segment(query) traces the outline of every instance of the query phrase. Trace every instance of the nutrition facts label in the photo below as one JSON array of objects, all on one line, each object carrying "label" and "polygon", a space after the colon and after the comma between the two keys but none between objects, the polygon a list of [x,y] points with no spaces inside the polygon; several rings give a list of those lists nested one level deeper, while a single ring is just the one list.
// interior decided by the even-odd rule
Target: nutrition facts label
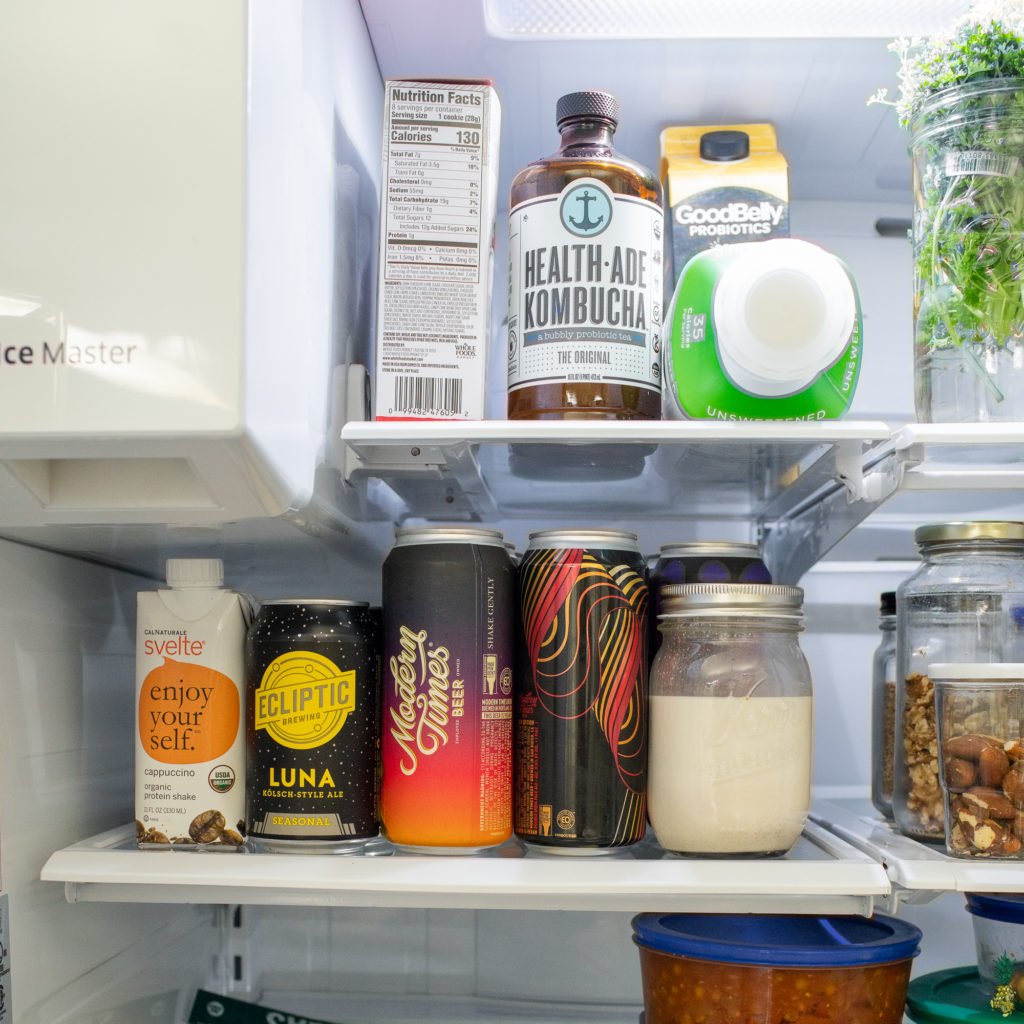
[{"label": "nutrition facts label", "polygon": [[[489,244],[489,238],[482,238],[482,131],[480,112],[449,103],[397,101],[391,105],[388,129],[388,195],[386,231],[386,276],[392,280],[424,278],[477,282],[480,277],[480,246]],[[417,97],[424,92],[407,90]],[[443,90],[435,95],[448,96]]]},{"label": "nutrition facts label", "polygon": [[496,191],[499,112],[493,88],[479,83],[396,82],[388,82],[385,119],[382,237],[380,266],[381,288],[379,311],[376,418],[481,418],[491,262],[491,239]]}]

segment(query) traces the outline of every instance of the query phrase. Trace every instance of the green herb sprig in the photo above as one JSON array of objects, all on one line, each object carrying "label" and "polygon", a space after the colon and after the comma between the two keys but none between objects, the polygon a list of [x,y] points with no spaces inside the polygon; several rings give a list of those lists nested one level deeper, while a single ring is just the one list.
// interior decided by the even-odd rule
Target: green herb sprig
[{"label": "green herb sprig", "polygon": [[1000,347],[1024,337],[1024,4],[1019,0],[984,0],[946,34],[923,39],[899,39],[889,46],[899,57],[897,100],[890,102],[883,88],[868,101],[894,105],[901,124],[912,130],[918,194],[914,237],[917,308],[916,342],[926,348],[961,346],[986,385],[995,392],[995,384],[971,352],[975,343]]}]

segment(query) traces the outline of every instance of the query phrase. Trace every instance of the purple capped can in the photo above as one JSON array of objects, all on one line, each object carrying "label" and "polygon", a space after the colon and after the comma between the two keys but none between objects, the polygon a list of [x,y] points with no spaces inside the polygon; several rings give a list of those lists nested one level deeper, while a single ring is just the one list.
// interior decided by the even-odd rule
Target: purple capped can
[{"label": "purple capped can", "polygon": [[756,544],[726,541],[695,541],[662,545],[649,577],[651,617],[650,657],[652,661],[660,646],[661,638],[657,625],[661,609],[660,591],[663,586],[696,583],[722,583],[726,582],[768,584],[773,583],[772,578]]}]

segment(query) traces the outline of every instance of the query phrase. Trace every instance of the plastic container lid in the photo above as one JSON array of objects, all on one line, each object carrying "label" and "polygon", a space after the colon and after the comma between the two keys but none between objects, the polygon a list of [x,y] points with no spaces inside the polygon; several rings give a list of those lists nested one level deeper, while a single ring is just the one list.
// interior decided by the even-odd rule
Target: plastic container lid
[{"label": "plastic container lid", "polygon": [[880,614],[883,616],[891,616],[896,615],[897,611],[896,604],[896,591],[882,592],[880,598]]},{"label": "plastic container lid", "polygon": [[918,1024],[945,1024],[949,1022],[975,1022],[989,1024],[1004,1019],[988,1005],[994,993],[994,987],[980,978],[976,967],[960,967],[924,975],[912,981],[908,988],[906,1016]]},{"label": "plastic container lid", "polygon": [[1015,924],[1024,924],[1024,895],[987,895],[971,893],[967,895],[966,902],[968,912],[978,917]]},{"label": "plastic container lid", "polygon": [[730,162],[748,159],[750,154],[750,138],[746,132],[739,130],[718,130],[701,134],[699,145],[699,155],[702,160],[713,162]]},{"label": "plastic container lid", "polygon": [[1024,663],[936,663],[927,665],[927,674],[933,682],[957,681],[972,682],[987,682],[1024,681]]},{"label": "plastic container lid", "polygon": [[224,577],[223,563],[221,559],[197,559],[167,559],[165,568],[166,580],[169,586],[176,589],[203,588],[218,588],[223,585]]},{"label": "plastic container lid", "polygon": [[856,294],[849,275],[835,256],[810,242],[786,238],[730,246],[729,260],[717,285],[713,301],[718,354],[723,368],[737,386],[754,394],[770,397],[788,394],[804,389],[838,360],[848,345],[857,319]]},{"label": "plastic container lid", "polygon": [[820,917],[790,915],[642,914],[633,919],[634,943],[658,952],[717,962],[765,966],[848,967],[876,965],[908,959],[917,955],[922,934],[917,927],[901,920],[880,915],[868,918],[850,916]]}]

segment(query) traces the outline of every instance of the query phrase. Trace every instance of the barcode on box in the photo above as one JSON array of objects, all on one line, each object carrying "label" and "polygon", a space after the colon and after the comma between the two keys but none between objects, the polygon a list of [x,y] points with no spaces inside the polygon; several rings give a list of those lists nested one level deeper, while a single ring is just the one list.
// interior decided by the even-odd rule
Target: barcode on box
[{"label": "barcode on box", "polygon": [[423,415],[455,415],[461,412],[463,396],[463,381],[457,378],[445,377],[398,377],[395,381],[395,394],[394,409],[396,413],[405,413]]}]

